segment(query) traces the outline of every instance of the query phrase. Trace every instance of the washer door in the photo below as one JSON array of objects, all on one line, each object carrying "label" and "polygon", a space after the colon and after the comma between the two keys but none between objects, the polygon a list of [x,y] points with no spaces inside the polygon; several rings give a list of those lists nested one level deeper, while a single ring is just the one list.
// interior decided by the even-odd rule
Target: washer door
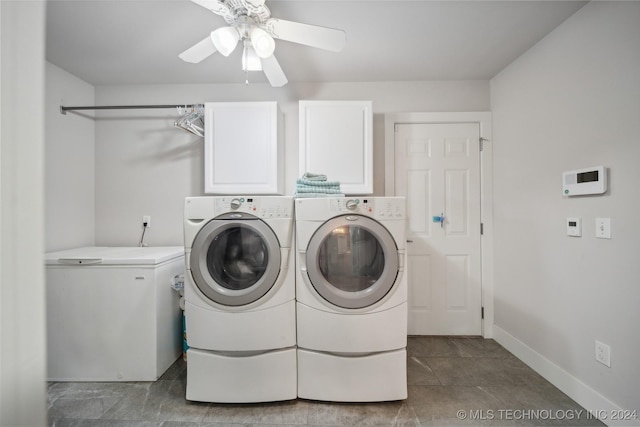
[{"label": "washer door", "polygon": [[368,307],[381,300],[392,288],[396,280],[399,268],[397,247],[393,238],[385,227],[378,222],[368,217],[359,215],[344,215],[332,219],[324,223],[314,234],[310,240],[306,254],[307,272],[312,285],[323,298],[332,304],[340,307],[354,309]]},{"label": "washer door", "polygon": [[191,271],[196,285],[204,295],[214,302],[228,306],[242,306],[258,300],[266,294],[275,284],[280,271],[281,261],[280,247],[277,237],[269,226],[258,218],[248,214],[238,213],[221,215],[207,223],[198,233],[192,246],[190,262]]}]

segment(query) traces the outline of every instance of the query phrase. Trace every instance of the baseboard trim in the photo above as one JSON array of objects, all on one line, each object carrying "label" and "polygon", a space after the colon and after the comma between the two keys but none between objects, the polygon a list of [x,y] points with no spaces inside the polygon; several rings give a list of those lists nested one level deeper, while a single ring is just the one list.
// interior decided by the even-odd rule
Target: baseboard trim
[{"label": "baseboard trim", "polygon": [[616,414],[623,409],[592,388],[539,353],[494,323],[493,328],[493,339],[533,369],[551,383],[587,410],[596,415],[601,414],[600,420],[608,426],[640,426],[640,420],[612,420],[611,414]]}]

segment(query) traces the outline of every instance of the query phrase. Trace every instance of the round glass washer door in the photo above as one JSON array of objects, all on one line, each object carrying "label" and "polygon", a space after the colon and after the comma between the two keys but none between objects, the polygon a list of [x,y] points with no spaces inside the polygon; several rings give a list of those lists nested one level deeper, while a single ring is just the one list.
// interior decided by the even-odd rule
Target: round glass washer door
[{"label": "round glass washer door", "polygon": [[242,213],[231,213],[217,217],[205,225],[198,233],[192,246],[190,262],[191,271],[196,285],[204,295],[214,302],[228,306],[240,306],[249,304],[260,299],[274,286],[280,272],[281,258],[279,242],[272,229],[257,217]]},{"label": "round glass washer door", "polygon": [[355,215],[344,215],[332,219],[324,223],[314,234],[308,244],[306,255],[307,272],[312,285],[319,294],[330,303],[343,308],[356,309],[370,306],[381,300],[392,288],[396,280],[399,268],[397,246],[387,229],[378,222],[365,216]]}]

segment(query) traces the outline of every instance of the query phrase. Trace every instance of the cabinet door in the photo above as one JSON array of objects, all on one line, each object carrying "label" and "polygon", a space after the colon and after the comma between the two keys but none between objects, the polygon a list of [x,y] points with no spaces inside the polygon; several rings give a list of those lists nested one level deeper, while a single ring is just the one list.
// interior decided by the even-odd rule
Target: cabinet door
[{"label": "cabinet door", "polygon": [[299,138],[299,171],[301,175],[307,172],[327,175],[329,180],[340,181],[343,194],[373,194],[373,176],[372,101],[300,101],[299,106],[300,121]]},{"label": "cabinet door", "polygon": [[205,193],[212,194],[283,194],[283,146],[280,134],[281,130],[282,117],[278,110],[276,102],[225,102],[223,103],[205,103]]}]

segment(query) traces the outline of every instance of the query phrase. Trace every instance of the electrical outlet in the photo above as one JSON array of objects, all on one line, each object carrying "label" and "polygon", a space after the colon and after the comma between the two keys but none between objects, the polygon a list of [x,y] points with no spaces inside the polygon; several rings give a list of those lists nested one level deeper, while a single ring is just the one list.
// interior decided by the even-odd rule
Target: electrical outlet
[{"label": "electrical outlet", "polygon": [[142,218],[143,226],[146,222],[146,227],[149,228],[150,228],[150,216],[146,215]]},{"label": "electrical outlet", "polygon": [[599,362],[603,364],[608,367],[611,367],[610,354],[610,349],[609,345],[603,343],[596,340],[595,343],[595,359]]}]

